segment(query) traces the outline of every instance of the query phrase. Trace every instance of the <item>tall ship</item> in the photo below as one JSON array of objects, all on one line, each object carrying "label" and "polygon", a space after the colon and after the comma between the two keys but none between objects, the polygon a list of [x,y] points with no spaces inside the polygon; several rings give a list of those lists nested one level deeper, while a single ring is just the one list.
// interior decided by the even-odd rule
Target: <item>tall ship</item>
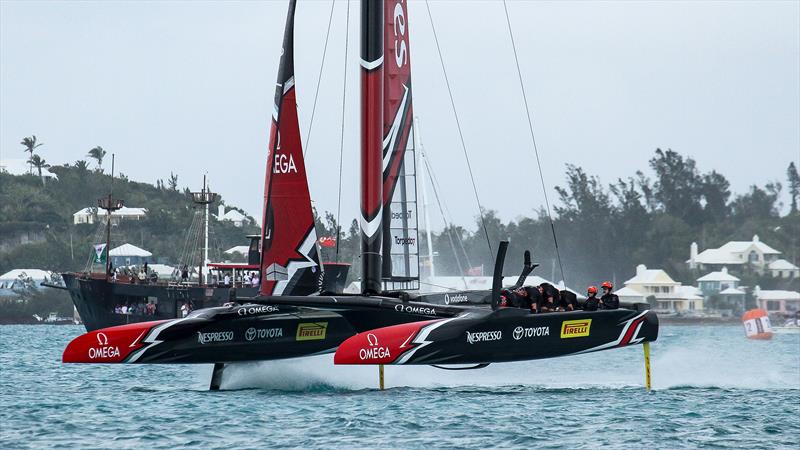
[{"label": "tall ship", "polygon": [[[105,243],[95,245],[95,253],[83,272],[61,272],[65,286],[47,284],[48,287],[67,290],[76,309],[87,331],[113,326],[148,321],[181,318],[198,309],[220,306],[237,296],[251,297],[259,293],[261,286],[261,240],[264,234],[250,235],[246,263],[208,262],[208,206],[217,200],[217,195],[210,190],[204,180],[202,190],[192,193],[192,201],[198,206],[200,222],[199,231],[200,248],[186,251],[170,276],[163,278],[145,264],[116,267],[112,264],[111,241],[112,214],[123,207],[124,201],[113,196],[113,162],[112,158],[111,190],[108,195],[98,200],[98,209],[105,211]],[[298,276],[291,280],[287,279],[282,283],[264,281],[273,292],[297,295],[306,295],[317,292],[342,292],[350,265],[341,263],[322,263],[327,270],[314,270],[319,260],[316,251],[310,258],[315,261],[315,266],[307,266],[298,271]],[[286,270],[278,261],[271,261],[271,272],[286,274]]]}]

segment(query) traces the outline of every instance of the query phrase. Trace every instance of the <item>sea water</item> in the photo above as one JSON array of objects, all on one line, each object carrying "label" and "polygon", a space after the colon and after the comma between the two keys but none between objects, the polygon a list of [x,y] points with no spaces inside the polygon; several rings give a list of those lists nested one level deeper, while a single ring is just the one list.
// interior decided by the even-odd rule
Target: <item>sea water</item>
[{"label": "sea water", "polygon": [[377,367],[334,367],[331,355],[293,360],[235,365],[226,372],[221,391],[209,392],[210,365],[62,365],[61,353],[68,341],[84,331],[80,326],[0,326],[0,448],[14,448],[253,448],[276,447],[330,448],[429,448],[433,447],[590,448],[669,448],[705,446],[747,448],[800,448],[800,335],[776,335],[772,341],[747,341],[741,326],[662,326],[658,341],[652,344],[653,391],[644,390],[643,352],[641,346],[557,359],[499,364],[475,371],[446,371],[429,367],[386,367],[386,391],[377,390]]}]

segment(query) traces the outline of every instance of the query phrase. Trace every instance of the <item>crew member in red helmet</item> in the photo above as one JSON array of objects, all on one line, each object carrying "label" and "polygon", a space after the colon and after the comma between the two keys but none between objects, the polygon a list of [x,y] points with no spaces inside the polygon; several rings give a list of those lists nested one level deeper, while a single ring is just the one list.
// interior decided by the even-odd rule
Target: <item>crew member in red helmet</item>
[{"label": "crew member in red helmet", "polygon": [[617,295],[612,293],[613,286],[611,282],[606,281],[601,284],[604,293],[600,299],[600,305],[601,309],[606,310],[619,309],[619,299]]},{"label": "crew member in red helmet", "polygon": [[597,288],[594,286],[590,286],[587,290],[587,296],[588,298],[584,301],[583,306],[583,310],[588,311],[597,311],[600,301],[596,296],[597,292]]}]

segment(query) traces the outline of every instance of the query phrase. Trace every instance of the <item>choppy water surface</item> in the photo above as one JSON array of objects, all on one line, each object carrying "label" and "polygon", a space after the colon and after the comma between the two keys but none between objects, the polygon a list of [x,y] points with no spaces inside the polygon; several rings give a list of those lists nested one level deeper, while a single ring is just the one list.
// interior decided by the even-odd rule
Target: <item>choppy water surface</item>
[{"label": "choppy water surface", "polygon": [[278,362],[239,365],[226,374],[222,392],[206,391],[211,366],[133,366],[61,365],[61,351],[70,339],[84,331],[78,326],[1,326],[0,337],[0,447],[163,448],[194,446],[209,448],[316,447],[550,447],[557,448],[602,447],[663,448],[710,446],[746,448],[797,448],[800,444],[800,335],[777,335],[769,342],[747,341],[739,326],[699,327],[662,327],[660,340],[652,345],[654,392],[645,393],[641,346],[560,359],[494,365],[482,370],[454,372],[424,367],[386,367],[387,391],[376,391],[377,369],[373,367],[335,367],[330,356]]}]

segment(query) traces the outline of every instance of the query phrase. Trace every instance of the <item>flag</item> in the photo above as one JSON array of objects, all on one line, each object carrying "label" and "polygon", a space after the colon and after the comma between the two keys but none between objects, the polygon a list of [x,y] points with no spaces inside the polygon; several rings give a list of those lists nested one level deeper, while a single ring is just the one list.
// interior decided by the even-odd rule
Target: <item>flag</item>
[{"label": "flag", "polygon": [[467,269],[467,273],[465,273],[469,276],[483,276],[484,272],[484,267],[482,263],[480,266],[478,266],[472,267]]},{"label": "flag", "polygon": [[106,244],[97,244],[93,246],[94,248],[95,255],[94,259],[94,263],[100,264],[105,263],[107,259]]},{"label": "flag", "polygon": [[324,247],[331,248],[336,246],[336,238],[332,236],[323,236],[318,239],[319,246]]}]

